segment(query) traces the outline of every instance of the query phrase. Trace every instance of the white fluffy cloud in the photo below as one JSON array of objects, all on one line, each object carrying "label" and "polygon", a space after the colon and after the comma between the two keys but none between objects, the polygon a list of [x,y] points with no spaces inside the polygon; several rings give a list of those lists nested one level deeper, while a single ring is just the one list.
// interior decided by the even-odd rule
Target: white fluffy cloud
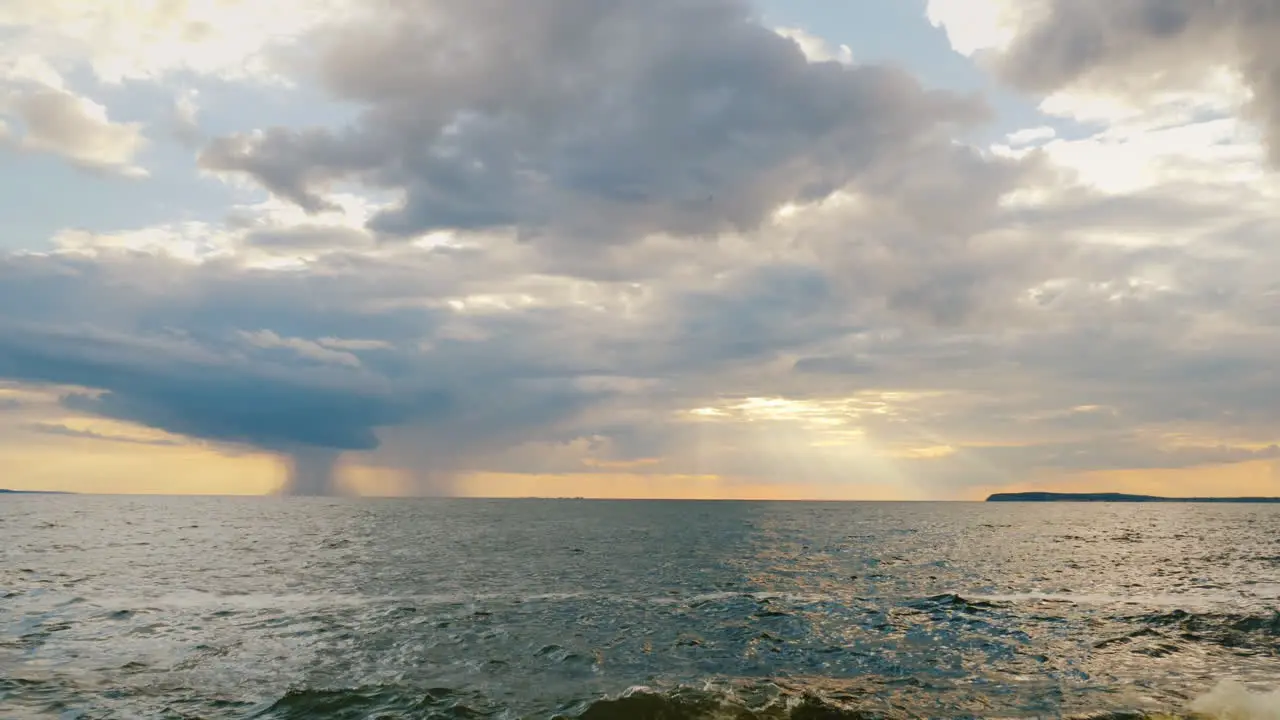
[{"label": "white fluffy cloud", "polygon": [[309,28],[339,12],[350,3],[336,0],[288,0],[266,3],[244,0],[118,0],[90,4],[77,0],[9,0],[0,6],[0,25],[8,36],[0,56],[22,54],[46,58],[55,64],[87,62],[96,76],[109,83],[133,79],[155,79],[178,71],[232,78],[280,78],[282,58],[273,51],[285,48]]},{"label": "white fluffy cloud", "polygon": [[147,172],[133,163],[145,143],[140,124],[115,122],[101,104],[67,89],[57,71],[39,58],[21,58],[6,64],[0,56],[0,120],[6,117],[18,127],[6,133],[9,143],[24,151],[53,153],[85,169],[115,172],[134,177],[145,176]]},{"label": "white fluffy cloud", "polygon": [[[351,4],[343,0],[315,0],[262,3],[243,0],[122,0],[90,4],[77,0],[9,0],[0,9],[0,122],[6,122],[9,131],[0,134],[0,141],[27,151],[54,153],[83,168],[140,177],[148,173],[134,162],[146,143],[140,123],[112,121],[110,111],[85,88],[84,74],[97,83],[116,84],[138,81],[162,84],[172,77],[214,77],[227,80],[289,84],[292,77],[290,51],[307,30],[323,20],[330,20]],[[190,144],[198,140],[193,96],[181,95],[170,126],[177,139]],[[63,79],[74,72],[82,77],[73,88]]]},{"label": "white fluffy cloud", "polygon": [[788,27],[774,29],[779,35],[795,41],[810,62],[837,62],[848,65],[854,64],[853,50],[847,45],[834,46],[824,39],[809,32],[802,28]]},{"label": "white fluffy cloud", "polygon": [[1022,20],[1023,4],[1010,0],[929,0],[926,9],[926,15],[933,24],[944,29],[952,46],[956,51],[966,55],[974,55],[983,51],[1003,51],[1012,43]]},{"label": "white fluffy cloud", "polygon": [[114,123],[108,117],[104,107],[88,99],[63,90],[36,89],[30,91],[11,94],[4,106],[25,126],[19,146],[26,150],[49,152],[62,156],[78,165],[93,169],[119,170],[125,174],[135,176],[145,175],[145,171],[133,165],[132,161],[144,142],[137,123]]}]

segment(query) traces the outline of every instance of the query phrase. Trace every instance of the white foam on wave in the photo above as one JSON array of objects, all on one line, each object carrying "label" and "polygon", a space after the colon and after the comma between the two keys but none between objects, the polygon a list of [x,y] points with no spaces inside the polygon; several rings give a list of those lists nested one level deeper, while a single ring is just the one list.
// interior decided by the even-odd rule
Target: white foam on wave
[{"label": "white foam on wave", "polygon": [[[826,594],[806,594],[767,592],[729,591],[720,591],[686,596],[661,596],[647,598],[648,602],[656,604],[682,605],[687,604],[698,604],[745,598],[761,602],[773,600],[780,600],[793,603],[815,603],[836,601],[841,599],[834,595]],[[633,600],[638,599],[630,596],[619,596],[618,600]]]},{"label": "white foam on wave", "polygon": [[1280,689],[1270,692],[1253,692],[1239,682],[1225,681],[1220,683],[1208,693],[1196,699],[1188,708],[1194,713],[1219,720],[1280,720]]},{"label": "white foam on wave", "polygon": [[[476,603],[503,602],[511,603],[568,602],[585,599],[618,600],[621,596],[600,595],[583,590],[526,595],[517,593],[455,593],[371,595],[335,592],[307,593],[227,593],[185,589],[149,596],[101,595],[75,599],[98,608],[112,610],[191,610],[286,611],[399,604],[422,606],[447,605],[466,605]],[[69,596],[60,602],[69,603]]]},{"label": "white foam on wave", "polygon": [[87,598],[88,603],[99,608],[129,610],[222,610],[255,611],[277,610],[284,611],[339,607],[353,607],[378,604],[407,603],[426,605],[445,604],[461,604],[489,599],[485,596],[457,593],[451,594],[371,596],[339,593],[222,593],[193,590],[177,590],[154,596],[126,596],[106,595]]},{"label": "white foam on wave", "polygon": [[1117,605],[1129,605],[1180,608],[1205,609],[1220,609],[1241,603],[1241,597],[1229,593],[1189,595],[1116,595],[1096,593],[1051,593],[1027,592],[1023,593],[988,594],[964,595],[968,599],[992,602],[1053,602],[1100,606]]}]

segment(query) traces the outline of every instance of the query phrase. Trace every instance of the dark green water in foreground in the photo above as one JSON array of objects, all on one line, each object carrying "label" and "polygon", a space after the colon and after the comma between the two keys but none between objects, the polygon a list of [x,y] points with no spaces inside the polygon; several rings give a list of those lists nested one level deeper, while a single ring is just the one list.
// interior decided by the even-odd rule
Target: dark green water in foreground
[{"label": "dark green water in foreground", "polygon": [[12,496],[0,500],[0,718],[499,718],[573,716],[592,718],[1060,717],[1093,713],[1186,712],[1193,700],[1227,680],[1250,688],[1221,687],[1210,704],[1239,703],[1243,719],[1280,717],[1280,654],[1280,507],[1255,505],[847,504],[539,501],[428,501]]}]

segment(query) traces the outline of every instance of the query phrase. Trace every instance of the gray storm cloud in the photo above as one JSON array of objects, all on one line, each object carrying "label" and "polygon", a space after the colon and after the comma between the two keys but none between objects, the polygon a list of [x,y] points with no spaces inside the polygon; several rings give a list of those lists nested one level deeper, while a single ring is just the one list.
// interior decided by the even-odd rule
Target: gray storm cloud
[{"label": "gray storm cloud", "polygon": [[409,236],[440,229],[478,230],[510,227],[555,243],[626,243],[656,232],[684,236],[754,229],[783,203],[819,200],[858,179],[883,180],[924,147],[945,153],[950,128],[986,119],[981,100],[923,88],[909,73],[888,66],[811,63],[796,43],[758,24],[745,0],[656,0],[649,2],[534,0],[514,4],[497,0],[394,0],[373,5],[362,19],[317,34],[314,73],[334,97],[364,107],[361,119],[349,129],[283,128],[214,139],[199,159],[205,168],[245,173],[274,193],[313,211],[329,206],[322,188],[338,180],[351,180],[404,193],[403,205],[377,213],[368,226],[383,235]]},{"label": "gray storm cloud", "polygon": [[[146,425],[216,443],[251,447],[281,455],[290,471],[285,493],[304,495],[332,494],[337,463],[343,453],[371,453],[381,447],[380,430],[412,425],[412,438],[398,451],[424,494],[447,494],[457,471],[464,471],[479,453],[554,428],[600,395],[573,387],[576,359],[555,357],[559,317],[507,327],[506,345],[438,340],[438,351],[424,355],[411,340],[434,330],[430,312],[363,309],[364,302],[386,303],[404,289],[423,297],[418,274],[406,289],[390,280],[401,271],[396,265],[380,265],[328,278],[328,310],[316,313],[310,279],[294,274],[265,276],[255,272],[126,255],[98,259],[37,255],[0,258],[0,378],[86,389],[67,392],[60,401],[66,410]],[[309,334],[315,341],[263,345],[238,328],[258,326],[268,321],[286,335]],[[380,339],[349,343],[340,363],[331,362],[330,354],[310,352],[320,339],[356,334]],[[171,281],[174,288],[157,295],[150,289]],[[382,281],[369,283],[370,272]]]}]

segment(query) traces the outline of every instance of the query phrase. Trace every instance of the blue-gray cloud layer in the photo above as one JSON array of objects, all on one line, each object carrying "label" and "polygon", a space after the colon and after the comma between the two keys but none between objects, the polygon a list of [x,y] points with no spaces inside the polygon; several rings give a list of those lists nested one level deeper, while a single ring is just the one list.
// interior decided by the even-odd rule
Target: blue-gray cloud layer
[{"label": "blue-gray cloud layer", "polygon": [[376,447],[375,427],[402,423],[418,416],[437,416],[448,408],[445,393],[392,391],[382,382],[365,382],[329,371],[221,354],[174,339],[115,336],[97,331],[5,325],[0,343],[0,376],[32,382],[79,386],[100,390],[101,394],[72,394],[64,398],[64,404],[71,409],[152,426],[179,434],[284,451],[307,445],[344,450],[368,450]]}]

